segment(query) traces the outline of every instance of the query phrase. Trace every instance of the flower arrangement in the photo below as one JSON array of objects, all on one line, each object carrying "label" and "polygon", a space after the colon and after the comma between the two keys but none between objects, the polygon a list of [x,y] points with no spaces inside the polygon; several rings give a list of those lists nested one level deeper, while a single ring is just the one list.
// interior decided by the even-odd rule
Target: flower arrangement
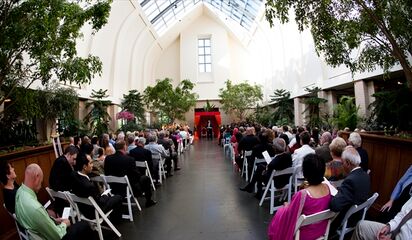
[{"label": "flower arrangement", "polygon": [[126,111],[122,111],[116,114],[116,119],[123,119],[128,121],[136,119],[135,118],[135,117],[133,113]]}]

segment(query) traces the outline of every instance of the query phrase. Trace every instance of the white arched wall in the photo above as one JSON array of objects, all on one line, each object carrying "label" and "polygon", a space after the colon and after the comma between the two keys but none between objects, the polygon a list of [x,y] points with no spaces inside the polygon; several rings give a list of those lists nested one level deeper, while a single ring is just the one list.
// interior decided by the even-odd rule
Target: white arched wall
[{"label": "white arched wall", "polygon": [[[82,31],[84,36],[78,43],[77,49],[80,56],[94,55],[99,57],[103,64],[103,71],[101,76],[95,76],[90,85],[81,87],[78,91],[81,97],[88,98],[92,89],[109,89],[110,100],[119,104],[123,95],[133,88],[142,92],[147,86],[155,84],[156,79],[173,78],[175,86],[183,79],[189,79],[197,84],[194,90],[199,94],[199,100],[213,99],[217,101],[219,91],[224,85],[225,80],[229,79],[236,83],[246,80],[262,86],[264,94],[263,104],[268,102],[275,89],[285,89],[291,92],[292,97],[298,97],[305,94],[304,88],[310,86],[317,86],[323,88],[330,88],[378,74],[383,71],[379,70],[372,73],[365,73],[352,75],[347,68],[342,66],[335,68],[330,67],[316,54],[312,37],[309,31],[299,32],[293,20],[283,25],[276,21],[272,29],[264,18],[263,12],[257,18],[257,29],[251,33],[238,34],[225,19],[218,17],[216,13],[202,3],[197,4],[192,10],[184,16],[162,36],[158,36],[151,26],[137,0],[122,1],[118,0],[112,3],[112,8],[108,22],[97,34],[92,34],[91,26],[85,26]],[[209,74],[199,74],[197,68],[197,40],[199,36],[212,36],[212,51],[213,71]]]}]

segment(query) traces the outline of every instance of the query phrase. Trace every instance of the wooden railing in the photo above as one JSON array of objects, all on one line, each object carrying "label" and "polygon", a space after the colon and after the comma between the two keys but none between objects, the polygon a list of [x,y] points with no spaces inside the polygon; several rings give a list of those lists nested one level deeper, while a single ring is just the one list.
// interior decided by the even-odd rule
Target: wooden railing
[{"label": "wooden railing", "polygon": [[[412,165],[412,140],[398,138],[381,135],[362,133],[360,133],[362,140],[362,147],[368,152],[369,160],[368,166],[371,171],[370,175],[372,188],[370,193],[378,192],[379,196],[372,208],[371,215],[376,215],[378,210],[390,199],[390,196],[396,184],[406,171]],[[349,134],[350,133],[343,133],[343,138],[347,139]]]},{"label": "wooden railing", "polygon": [[[55,159],[55,155],[52,144],[47,146],[37,147],[36,148],[28,149],[17,152],[0,155],[0,161],[7,161],[12,164],[15,170],[17,177],[16,181],[19,185],[23,182],[24,178],[25,167],[32,163],[36,163],[42,168],[44,176],[42,187],[38,194],[38,198],[40,202],[44,203],[48,200],[48,196],[44,188],[48,186],[48,181],[51,167]],[[0,211],[0,217],[1,221],[0,228],[0,239],[18,239],[14,223],[12,219],[8,214],[3,207],[1,206]],[[4,201],[3,196],[3,191],[0,191],[0,205],[4,205],[3,204]]]}]

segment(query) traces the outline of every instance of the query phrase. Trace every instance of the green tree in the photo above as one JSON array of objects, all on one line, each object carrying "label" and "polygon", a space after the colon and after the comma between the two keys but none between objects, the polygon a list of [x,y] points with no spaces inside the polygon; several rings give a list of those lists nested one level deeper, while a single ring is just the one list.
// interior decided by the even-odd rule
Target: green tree
[{"label": "green tree", "polygon": [[[95,1],[81,0],[77,1],[63,0],[1,0],[0,5],[0,88],[4,91],[0,91],[0,105],[7,99],[20,87],[29,88],[33,82],[38,81],[45,85],[53,78],[59,81],[80,84],[89,83],[95,74],[100,73],[102,69],[102,64],[98,58],[90,55],[84,58],[77,56],[76,43],[81,36],[80,30],[88,22],[96,33],[107,21],[110,10],[110,0]],[[1,116],[5,111],[0,111]]]},{"label": "green tree", "polygon": [[156,86],[148,86],[144,91],[144,100],[147,104],[148,108],[158,115],[159,119],[163,119],[162,122],[165,123],[170,123],[175,121],[175,119],[179,119],[184,120],[184,114],[191,109],[190,108],[195,106],[197,97],[197,95],[191,91],[194,87],[194,83],[189,80],[182,80],[174,89],[171,83],[173,79],[167,78],[161,80],[157,80]]},{"label": "green tree", "polygon": [[274,91],[274,95],[270,96],[271,98],[271,102],[270,102],[275,110],[274,110],[273,114],[273,118],[276,122],[277,125],[281,125],[290,124],[293,122],[294,118],[294,106],[293,99],[290,98],[290,92],[285,90],[286,89],[277,89],[275,90]]},{"label": "green tree", "polygon": [[223,110],[227,113],[232,113],[242,121],[245,119],[247,110],[252,108],[256,105],[259,100],[262,100],[263,94],[260,86],[255,85],[253,86],[247,83],[246,81],[242,83],[233,85],[231,81],[229,80],[225,81],[226,87],[219,90],[219,96],[221,100]]},{"label": "green tree", "polygon": [[41,107],[41,117],[47,126],[47,122],[52,122],[51,130],[50,134],[45,135],[50,136],[54,132],[55,128],[56,119],[60,120],[59,121],[59,129],[65,129],[67,124],[75,119],[74,112],[78,107],[78,94],[74,89],[70,88],[58,87],[55,86],[40,92],[38,99],[38,103],[44,106],[48,107]]},{"label": "green tree", "polygon": [[145,118],[144,113],[145,113],[143,96],[136,90],[129,90],[129,94],[123,94],[123,98],[121,102],[122,111],[127,111],[133,113],[134,115],[140,123],[144,123],[145,122]]},{"label": "green tree", "polygon": [[89,113],[85,117],[84,121],[86,125],[88,125],[93,135],[101,136],[103,133],[107,133],[109,129],[109,122],[112,120],[106,109],[112,104],[110,100],[102,100],[108,97],[106,90],[99,89],[98,91],[93,90],[91,96],[90,96],[93,100],[86,102],[86,108],[91,108]]},{"label": "green tree", "polygon": [[253,120],[254,120],[258,123],[263,126],[269,126],[273,124],[273,115],[268,106],[261,107],[258,105],[256,106],[255,117]]},{"label": "green tree", "polygon": [[320,128],[323,124],[323,123],[320,112],[320,104],[326,103],[327,101],[326,99],[320,98],[318,96],[318,92],[322,90],[318,87],[314,87],[312,88],[305,88],[305,91],[309,92],[309,96],[304,99],[303,101],[306,105],[306,109],[302,112],[308,114],[307,117],[308,121],[307,125],[312,128],[316,127]]},{"label": "green tree", "polygon": [[373,96],[376,100],[370,104],[369,109],[371,109],[371,115],[369,121],[370,124],[377,125],[373,127],[381,130],[385,128],[400,130],[412,130],[412,105],[411,101],[412,97],[412,93],[408,89],[406,86],[401,86],[396,89],[390,90],[383,90],[375,93]]},{"label": "green tree", "polygon": [[360,119],[357,113],[358,113],[359,107],[356,106],[354,97],[346,96],[342,96],[338,104],[338,105],[335,106],[334,111],[333,123],[340,129],[345,129],[343,128],[348,127],[352,130],[354,130],[357,126],[359,119]]},{"label": "green tree", "polygon": [[[407,80],[409,89],[412,90],[412,70],[411,66],[412,44],[412,35],[410,29],[412,29],[412,5],[410,0],[399,0],[395,1],[389,0],[372,1],[364,0],[343,0],[339,1],[323,0],[316,1],[310,0],[299,0],[295,1],[285,0],[267,0],[266,5],[266,18],[273,27],[275,19],[279,19],[281,23],[289,22],[289,10],[294,10],[294,16],[300,32],[307,28],[311,30],[317,52],[322,54],[328,64],[335,66],[344,64],[354,72],[359,71],[372,70],[379,66],[386,72],[397,64],[401,64]],[[353,54],[354,51],[361,51],[357,54]]]}]

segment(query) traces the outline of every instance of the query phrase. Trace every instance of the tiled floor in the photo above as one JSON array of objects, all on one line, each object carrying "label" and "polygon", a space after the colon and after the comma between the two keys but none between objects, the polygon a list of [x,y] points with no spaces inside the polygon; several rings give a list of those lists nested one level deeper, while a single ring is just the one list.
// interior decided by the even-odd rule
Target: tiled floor
[{"label": "tiled floor", "polygon": [[[134,222],[124,221],[117,226],[122,235],[122,239],[137,239],[152,240],[166,239],[170,240],[187,239],[241,240],[266,239],[266,229],[271,217],[268,210],[268,206],[258,207],[258,201],[253,195],[240,191],[238,186],[243,186],[245,183],[234,170],[229,160],[225,159],[222,148],[218,146],[216,141],[202,140],[194,143],[188,151],[181,155],[181,171],[175,172],[173,177],[168,178],[164,184],[156,190],[155,197],[159,204],[148,209],[144,208],[142,212],[134,211]],[[143,206],[144,200],[139,199]]]}]

